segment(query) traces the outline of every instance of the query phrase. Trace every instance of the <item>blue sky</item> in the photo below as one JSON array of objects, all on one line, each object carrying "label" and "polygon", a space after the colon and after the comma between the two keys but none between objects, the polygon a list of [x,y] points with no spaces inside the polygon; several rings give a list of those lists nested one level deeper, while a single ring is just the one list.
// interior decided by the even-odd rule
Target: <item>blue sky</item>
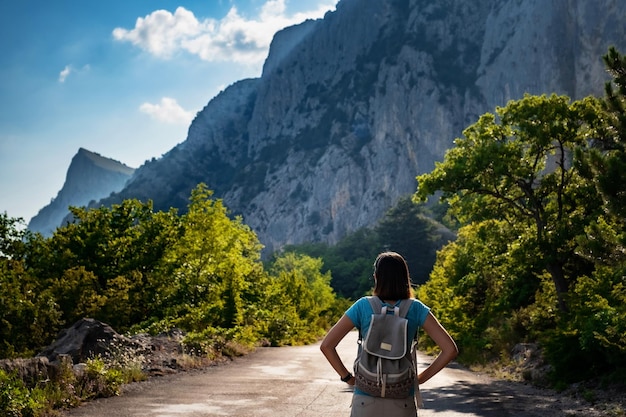
[{"label": "blue sky", "polygon": [[5,212],[11,217],[22,217],[27,222],[56,195],[62,186],[71,160],[80,147],[117,160],[135,168],[153,157],[159,157],[184,140],[191,120],[217,93],[237,80],[260,76],[271,38],[276,31],[309,18],[321,18],[327,10],[334,10],[337,0],[205,0],[201,1],[131,0],[87,1],[83,0],[3,0],[0,4],[0,160],[0,213]]}]

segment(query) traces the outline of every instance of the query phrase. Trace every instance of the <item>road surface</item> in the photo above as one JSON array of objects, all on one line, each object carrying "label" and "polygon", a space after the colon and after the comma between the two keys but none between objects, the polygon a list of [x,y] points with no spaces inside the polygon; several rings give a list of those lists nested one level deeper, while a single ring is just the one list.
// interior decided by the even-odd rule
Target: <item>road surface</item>
[{"label": "road surface", "polygon": [[[65,413],[67,417],[189,417],[228,416],[257,417],[348,417],[352,390],[341,381],[320,352],[318,344],[306,346],[273,348],[261,348],[256,352],[229,364],[200,371],[185,372],[129,385],[121,396],[94,401]],[[519,384],[499,382],[463,369],[454,363],[421,387],[426,408],[420,410],[420,417],[548,417],[586,415],[578,403],[563,403],[549,392],[535,389]],[[351,332],[337,348],[349,370],[356,354],[356,332]],[[432,358],[420,355],[418,359],[421,367],[425,366]]]}]

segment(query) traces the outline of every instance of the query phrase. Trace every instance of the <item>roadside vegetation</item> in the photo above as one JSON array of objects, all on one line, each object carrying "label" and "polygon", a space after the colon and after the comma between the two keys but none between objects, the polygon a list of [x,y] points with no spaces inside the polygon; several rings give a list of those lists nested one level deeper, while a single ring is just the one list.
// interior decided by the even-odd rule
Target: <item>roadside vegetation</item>
[{"label": "roadside vegetation", "polygon": [[537,343],[546,361],[547,379],[541,382],[563,389],[571,383],[594,380],[600,389],[607,386],[621,386],[621,397],[626,387],[626,255],[626,59],[612,48],[603,59],[613,79],[606,86],[604,99],[590,97],[577,101],[561,96],[526,96],[482,117],[467,129],[432,172],[419,176],[415,201],[424,201],[436,193],[450,206],[448,213],[459,225],[458,238],[440,251],[429,281],[418,290],[419,297],[433,309],[461,346],[461,360],[470,364],[509,362],[511,349],[518,343]]},{"label": "roadside vegetation", "polygon": [[[345,309],[345,301],[336,296],[330,285],[330,273],[320,273],[322,260],[286,252],[265,266],[260,259],[261,246],[255,234],[237,218],[232,219],[222,201],[212,197],[212,192],[201,184],[192,193],[187,213],[180,215],[175,211],[154,212],[150,203],[128,200],[119,205],[94,209],[71,208],[76,221],[60,228],[49,238],[28,233],[19,220],[0,215],[0,358],[31,357],[52,342],[60,330],[85,317],[97,319],[126,334],[146,333],[156,334],[179,328],[185,333],[184,345],[197,356],[221,355],[223,350],[245,351],[259,345],[277,346],[309,343],[317,340]],[[117,394],[120,384],[144,378],[142,372],[131,365],[105,362],[95,357],[77,380],[70,371],[60,373],[49,380],[23,382],[13,375],[0,371],[0,411],[6,416],[38,416],[94,397]]]},{"label": "roadside vegetation", "polygon": [[[589,97],[575,102],[564,96],[526,96],[482,116],[466,130],[433,171],[419,176],[416,193],[393,207],[376,227],[351,234],[336,245],[311,244],[288,247],[262,263],[261,246],[255,234],[201,183],[192,191],[187,212],[154,212],[151,202],[127,200],[118,205],[93,209],[71,208],[75,221],[57,229],[49,239],[26,231],[22,220],[0,215],[0,358],[30,358],[54,340],[60,330],[87,316],[98,320],[125,334],[157,334],[179,329],[185,333],[184,344],[199,357],[244,351],[260,345],[280,346],[316,342],[354,299],[370,291],[373,258],[382,250],[396,250],[406,256],[421,300],[430,306],[461,347],[460,361],[469,365],[510,365],[512,348],[522,343],[537,345],[548,369],[540,380],[528,372],[525,379],[562,389],[574,382],[593,380],[600,386],[626,386],[626,89],[626,59],[612,48],[603,59],[612,78],[602,99]],[[0,369],[0,411],[7,416],[46,416],[98,396],[117,395],[122,384],[146,378],[139,365],[92,358],[78,374],[70,364],[61,364],[53,379],[25,381]],[[427,338],[422,338],[422,349],[431,350]]]}]

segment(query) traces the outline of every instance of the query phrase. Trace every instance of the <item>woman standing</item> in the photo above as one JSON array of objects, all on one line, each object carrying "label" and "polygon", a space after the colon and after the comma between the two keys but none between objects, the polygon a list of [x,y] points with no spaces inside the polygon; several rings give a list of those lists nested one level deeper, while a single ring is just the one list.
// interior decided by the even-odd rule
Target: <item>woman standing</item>
[{"label": "woman standing", "polygon": [[[407,342],[410,346],[421,326],[439,347],[441,351],[434,361],[417,376],[418,384],[423,384],[436,374],[458,355],[458,349],[455,342],[426,306],[414,298],[407,314],[408,326]],[[339,375],[342,381],[354,387],[355,381],[354,376],[344,365],[335,348],[346,334],[356,327],[364,340],[370,327],[371,317],[374,313],[367,298],[363,297],[354,303],[331,329],[322,341],[321,350],[331,365]],[[394,252],[385,252],[378,255],[374,265],[374,276],[375,284],[373,295],[379,297],[384,305],[392,309],[400,304],[403,299],[412,299],[413,297],[407,263],[402,256]],[[401,399],[393,399],[371,396],[355,387],[351,409],[351,417],[385,416],[390,417],[400,416],[413,417],[418,415],[414,395]]]}]

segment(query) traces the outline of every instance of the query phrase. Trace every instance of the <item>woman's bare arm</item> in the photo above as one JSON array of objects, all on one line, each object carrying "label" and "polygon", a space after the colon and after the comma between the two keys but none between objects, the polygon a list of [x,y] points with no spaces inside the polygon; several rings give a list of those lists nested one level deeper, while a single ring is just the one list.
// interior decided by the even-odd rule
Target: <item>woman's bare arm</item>
[{"label": "woman's bare arm", "polygon": [[[323,340],[321,344],[320,349],[323,353],[331,365],[339,375],[342,378],[348,375],[350,372],[344,365],[336,350],[336,348],[339,343],[346,335],[350,331],[355,327],[349,317],[344,314],[341,319],[332,327]],[[351,378],[347,383],[354,386],[354,378]]]},{"label": "woman's bare arm", "polygon": [[418,379],[419,383],[423,384],[435,375],[458,355],[458,349],[456,344],[452,338],[445,329],[433,315],[429,313],[422,327],[424,330],[433,340],[439,347],[441,351],[432,363],[419,374]]}]

